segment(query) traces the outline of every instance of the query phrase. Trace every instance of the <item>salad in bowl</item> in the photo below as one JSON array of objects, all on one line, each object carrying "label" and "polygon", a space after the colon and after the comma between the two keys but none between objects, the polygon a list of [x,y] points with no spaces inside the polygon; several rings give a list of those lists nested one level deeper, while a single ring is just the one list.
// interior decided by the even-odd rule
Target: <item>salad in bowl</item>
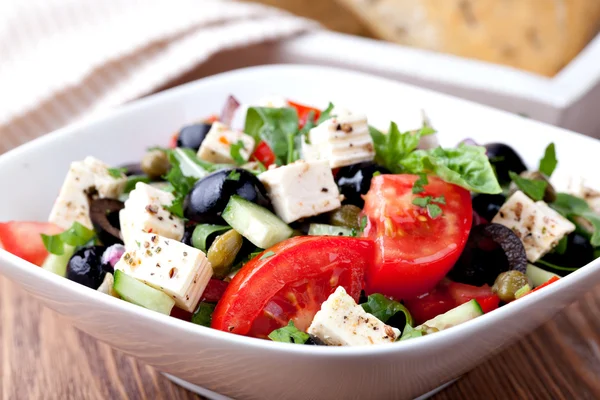
[{"label": "salad in bowl", "polygon": [[277,97],[246,107],[230,96],[221,113],[186,126],[171,136],[169,146],[150,148],[137,164],[111,166],[91,156],[71,164],[47,222],[15,221],[0,223],[0,244],[6,250],[46,270],[103,293],[173,317],[234,334],[296,344],[339,346],[363,346],[418,339],[469,321],[541,289],[594,260],[600,243],[600,194],[581,181],[554,175],[558,161],[553,143],[549,143],[535,169],[527,169],[517,150],[501,142],[479,144],[467,139],[453,147],[440,147],[434,126],[424,117],[422,126],[403,131],[393,122],[385,129],[373,127],[364,113],[331,104],[322,110]]}]

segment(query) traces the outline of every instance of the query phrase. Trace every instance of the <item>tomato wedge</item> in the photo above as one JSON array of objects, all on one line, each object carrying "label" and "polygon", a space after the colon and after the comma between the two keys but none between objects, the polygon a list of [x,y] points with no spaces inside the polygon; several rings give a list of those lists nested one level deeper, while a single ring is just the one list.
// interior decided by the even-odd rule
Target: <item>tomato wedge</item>
[{"label": "tomato wedge", "polygon": [[[365,277],[367,294],[380,293],[394,298],[398,300],[411,298],[428,292],[447,274],[459,257],[467,241],[472,221],[471,197],[468,191],[455,185],[447,183],[436,177],[430,176],[423,192],[416,194],[411,193],[413,186],[418,177],[414,175],[381,175],[373,178],[369,192],[365,195],[365,205],[363,213],[369,218],[363,235],[375,240],[378,254],[377,261],[368,270]],[[426,195],[438,200],[435,204],[443,213],[435,218],[430,216],[427,208],[413,204],[413,200],[418,197],[425,199]]]},{"label": "tomato wedge", "polygon": [[211,326],[216,329],[254,337],[265,338],[274,330],[286,325],[292,319],[297,329],[306,330],[322,304],[338,286],[342,286],[357,301],[359,297],[365,269],[371,264],[375,254],[374,243],[366,239],[341,237],[299,236],[284,241],[265,251],[246,264],[230,283],[214,312]]},{"label": "tomato wedge", "polygon": [[299,121],[299,127],[302,128],[306,123],[308,119],[310,112],[314,112],[313,121],[317,121],[320,116],[321,111],[319,109],[294,102],[287,100],[288,104],[292,107],[296,109],[298,115]]},{"label": "tomato wedge", "polygon": [[275,162],[275,156],[268,144],[261,140],[256,147],[251,157],[251,160],[258,161],[262,163],[265,167],[269,167],[271,165]]},{"label": "tomato wedge", "polygon": [[445,278],[433,289],[427,293],[412,299],[405,300],[404,303],[417,323],[422,323],[452,309],[473,299],[477,300],[485,314],[499,307],[500,298],[494,294],[490,286],[486,285],[480,287],[453,282]]},{"label": "tomato wedge", "polygon": [[0,223],[0,247],[11,253],[36,265],[41,266],[45,259],[49,254],[44,245],[41,238],[41,233],[51,235],[61,233],[63,229],[51,223],[19,221],[12,221],[10,222]]}]

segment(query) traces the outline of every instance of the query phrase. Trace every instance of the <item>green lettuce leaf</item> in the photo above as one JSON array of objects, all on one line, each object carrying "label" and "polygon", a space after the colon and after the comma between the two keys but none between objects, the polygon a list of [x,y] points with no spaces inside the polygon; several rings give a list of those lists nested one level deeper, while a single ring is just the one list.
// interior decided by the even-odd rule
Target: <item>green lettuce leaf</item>
[{"label": "green lettuce leaf", "polygon": [[271,340],[279,342],[291,343],[298,344],[305,344],[309,338],[309,334],[301,331],[295,327],[292,320],[290,320],[287,326],[277,329],[271,332],[268,336]]}]

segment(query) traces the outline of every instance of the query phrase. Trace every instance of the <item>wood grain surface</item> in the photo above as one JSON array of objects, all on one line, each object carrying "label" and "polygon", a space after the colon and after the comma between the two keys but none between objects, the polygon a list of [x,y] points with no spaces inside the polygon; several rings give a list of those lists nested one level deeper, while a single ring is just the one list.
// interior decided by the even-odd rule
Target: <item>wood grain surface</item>
[{"label": "wood grain surface", "polygon": [[[70,326],[62,317],[43,307],[33,298],[0,276],[0,358],[0,389],[3,399],[195,399],[201,398],[173,384],[152,368],[114,350]],[[582,296],[579,302],[570,306],[550,322],[466,375],[462,379],[434,397],[435,400],[466,399],[600,399],[600,291]],[[264,0],[263,3],[287,6],[292,11],[321,20],[329,27],[348,33],[369,35],[365,29],[330,0]],[[9,150],[0,142],[0,153]]]}]

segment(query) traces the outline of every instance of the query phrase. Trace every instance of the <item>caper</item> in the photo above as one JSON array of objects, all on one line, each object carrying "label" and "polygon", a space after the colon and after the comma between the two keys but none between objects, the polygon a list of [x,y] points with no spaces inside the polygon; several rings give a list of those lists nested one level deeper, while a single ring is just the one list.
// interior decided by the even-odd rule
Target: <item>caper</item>
[{"label": "caper", "polygon": [[208,250],[207,255],[208,260],[211,264],[215,278],[223,278],[229,273],[235,259],[243,244],[243,237],[235,230],[231,229],[223,234],[218,236],[214,241]]},{"label": "caper", "polygon": [[[548,179],[545,175],[538,171],[524,171],[519,175],[523,178],[531,180],[541,180],[546,182],[547,186],[545,190],[543,200],[548,203],[554,202],[556,199],[556,191],[550,183]],[[509,196],[518,190],[519,190],[517,186],[514,182],[511,182],[509,189]]]},{"label": "caper", "polygon": [[329,213],[329,223],[334,226],[341,226],[350,228],[359,229],[360,228],[359,217],[361,210],[360,208],[354,205],[344,205],[339,208]]},{"label": "caper", "polygon": [[511,270],[499,274],[494,283],[492,289],[499,297],[502,301],[507,302],[515,300],[515,293],[524,286],[529,284],[529,281],[526,275],[519,271],[515,270]]},{"label": "caper", "polygon": [[141,161],[141,167],[142,171],[146,174],[152,179],[156,179],[166,174],[170,166],[166,153],[160,150],[151,150],[145,154]]}]

